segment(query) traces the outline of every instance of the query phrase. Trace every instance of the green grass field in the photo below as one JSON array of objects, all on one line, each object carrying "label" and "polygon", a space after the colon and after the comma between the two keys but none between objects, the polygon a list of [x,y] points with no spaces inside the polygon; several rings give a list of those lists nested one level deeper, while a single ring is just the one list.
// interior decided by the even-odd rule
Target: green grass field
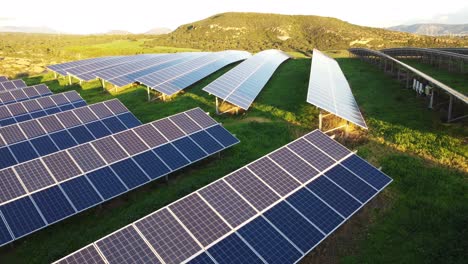
[{"label": "green grass field", "polygon": [[[352,87],[357,101],[369,126],[369,131],[354,131],[348,140],[338,139],[390,175],[395,180],[387,189],[306,257],[302,263],[466,263],[466,250],[468,246],[468,150],[467,144],[468,130],[466,124],[441,124],[439,113],[426,109],[426,103],[372,66],[358,60],[341,57],[339,61]],[[111,201],[40,231],[0,249],[0,263],[47,263],[62,257],[146,215],[260,157],[317,127],[318,110],[305,102],[310,71],[310,59],[295,59],[284,63],[263,90],[249,111],[239,116],[213,116],[240,139],[241,143],[217,156],[209,158],[171,175],[168,183],[161,181],[149,184]],[[214,113],[214,99],[200,89],[229,69],[226,68],[193,86],[169,102],[146,102],[146,90],[142,87],[136,87],[125,90],[116,95],[141,121],[146,122],[198,106],[209,112]],[[103,91],[98,82],[66,87],[66,80],[53,81],[51,73],[27,79],[29,84],[44,82],[56,92],[77,89],[89,104],[115,97]]]}]

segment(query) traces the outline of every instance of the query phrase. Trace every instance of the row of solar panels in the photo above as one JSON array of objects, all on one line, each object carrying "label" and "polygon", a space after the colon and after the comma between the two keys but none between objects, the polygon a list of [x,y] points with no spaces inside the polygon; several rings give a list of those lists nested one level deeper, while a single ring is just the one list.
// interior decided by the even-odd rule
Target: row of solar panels
[{"label": "row of solar panels", "polygon": [[0,106],[3,124],[0,128],[0,211],[0,244],[5,244],[67,217],[183,167],[238,143],[238,140],[202,111],[196,109],[144,125],[130,113],[126,107],[117,100],[112,100],[87,106],[83,99],[74,90],[60,94],[50,95],[42,94],[43,97]]},{"label": "row of solar panels", "polygon": [[333,232],[388,185],[393,180],[320,131],[314,131],[205,187],[113,233],[56,262],[59,263],[295,263]]},{"label": "row of solar panels", "polygon": [[59,73],[72,75],[83,80],[88,80],[99,78],[120,87],[136,82],[141,83],[156,91],[166,95],[172,95],[182,90],[230,64],[243,60],[245,61],[206,87],[204,90],[228,102],[244,109],[248,109],[256,97],[271,77],[278,66],[285,60],[290,57],[284,53],[276,50],[267,50],[259,53],[251,57],[250,53],[242,51],[227,51],[208,53],[188,53],[128,56],[120,57],[106,57],[48,66],[48,68]]}]

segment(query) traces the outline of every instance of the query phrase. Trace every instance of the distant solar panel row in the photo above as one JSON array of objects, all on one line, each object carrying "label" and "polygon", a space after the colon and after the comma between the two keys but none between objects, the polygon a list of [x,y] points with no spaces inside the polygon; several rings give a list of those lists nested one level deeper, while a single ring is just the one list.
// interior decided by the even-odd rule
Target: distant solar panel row
[{"label": "distant solar panel row", "polygon": [[82,60],[74,61],[63,63],[51,65],[47,66],[47,68],[58,73],[62,75],[67,75],[67,69],[75,68],[76,67],[83,66],[94,63],[99,62],[105,61],[114,58],[119,57],[121,56],[110,56],[108,57],[101,57]]},{"label": "distant solar panel row", "polygon": [[57,263],[229,263],[295,263],[322,241],[391,182],[390,178],[344,147],[321,132],[316,130],[209,185],[131,224],[58,261]]},{"label": "distant solar panel row", "polygon": [[314,48],[313,54],[309,85],[307,98],[307,102],[355,124],[359,126],[367,129],[367,126],[354,97],[350,87],[337,61],[327,56]]},{"label": "distant solar panel row", "polygon": [[22,80],[14,80],[10,81],[9,80],[1,82],[0,83],[0,92],[17,89],[26,87],[27,86],[25,82]]},{"label": "distant solar panel row", "polygon": [[9,81],[7,77],[5,76],[0,76],[0,83],[3,82]]},{"label": "distant solar panel row", "polygon": [[75,109],[7,126],[0,128],[0,169],[6,168],[16,164],[21,163],[65,149],[97,139],[140,125],[142,123],[119,101],[116,99],[113,100],[82,107]]},{"label": "distant solar panel row", "polygon": [[205,87],[203,90],[220,98],[245,110],[247,110],[271,77],[280,64],[289,58],[289,56],[282,52],[277,50],[267,50],[256,54],[231,70]]},{"label": "distant solar panel row", "polygon": [[152,57],[159,56],[159,55],[144,54],[141,55],[117,57],[106,60],[93,63],[68,69],[67,68],[67,73],[75,77],[85,81],[89,81],[95,79],[96,79],[96,73],[102,70],[118,66],[126,63],[130,63],[144,60]]},{"label": "distant solar panel row", "polygon": [[166,118],[71,148],[0,170],[0,211],[1,215],[0,228],[0,244],[5,244],[86,209],[144,184],[238,143],[237,139],[200,109],[197,108]]},{"label": "distant solar panel row", "polygon": [[86,103],[76,91],[70,91],[68,92],[62,93],[25,101],[6,105],[0,107],[0,127],[44,116],[50,115],[86,105]]},{"label": "distant solar panel row", "polygon": [[5,105],[13,103],[18,102],[29,100],[41,97],[52,95],[52,93],[48,87],[43,84],[32,86],[6,91],[0,92],[0,105]]},{"label": "distant solar panel row", "polygon": [[144,84],[152,89],[167,95],[172,95],[180,91],[202,79],[216,71],[230,64],[240,60],[243,60],[250,57],[250,53],[241,51],[225,51],[221,52],[210,53],[206,55],[160,70],[144,76],[137,79],[137,81]]},{"label": "distant solar panel row", "polygon": [[124,64],[116,67],[97,72],[96,76],[113,84],[120,87],[136,82],[136,78],[140,77],[161,69],[172,66],[180,62],[193,58],[197,56],[200,56],[204,53],[178,53],[174,54],[163,54],[159,56],[152,58],[146,59],[142,61]]}]

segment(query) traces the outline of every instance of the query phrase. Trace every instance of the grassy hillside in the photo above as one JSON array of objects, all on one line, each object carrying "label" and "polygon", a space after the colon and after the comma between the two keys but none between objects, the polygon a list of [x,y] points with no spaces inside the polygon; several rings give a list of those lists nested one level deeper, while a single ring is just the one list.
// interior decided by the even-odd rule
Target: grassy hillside
[{"label": "grassy hillside", "polygon": [[403,46],[453,46],[468,45],[466,40],[450,38],[439,38],[415,35],[382,29],[354,25],[335,18],[315,16],[307,16],[249,13],[222,13],[206,19],[181,26],[172,33],[156,39],[148,43],[157,43],[165,45],[185,47],[189,46],[204,49],[233,49],[237,48],[256,51],[271,48],[278,48],[286,50],[292,50],[307,52],[313,48],[326,49],[343,49],[351,47],[362,47],[377,48]]},{"label": "grassy hillside", "polygon": [[[342,57],[343,52],[332,53],[339,58],[339,62],[349,80],[359,105],[369,126],[369,132],[354,131],[350,140],[338,139],[390,175],[395,181],[381,194],[311,253],[302,263],[462,263],[466,261],[468,209],[468,147],[465,143],[468,133],[466,124],[445,124],[440,122],[439,114],[427,109],[425,103],[408,90],[400,89],[400,85],[372,66],[358,60]],[[270,81],[247,113],[239,116],[213,116],[241,140],[240,144],[222,153],[220,157],[209,158],[171,175],[169,183],[155,182],[33,234],[22,240],[0,249],[0,263],[46,263],[57,259],[86,245],[135,220],[140,218],[285,144],[317,127],[318,110],[305,102],[310,68],[310,59],[295,59],[284,63]],[[228,67],[193,86],[170,102],[146,102],[146,92],[143,87],[135,87],[113,95],[103,92],[98,81],[82,85],[66,86],[66,80],[52,80],[52,74],[41,75],[27,79],[29,84],[44,82],[56,92],[75,89],[90,103],[117,97],[142,121],[147,122],[198,106],[209,112],[214,113],[214,99],[200,89],[229,69]]]}]

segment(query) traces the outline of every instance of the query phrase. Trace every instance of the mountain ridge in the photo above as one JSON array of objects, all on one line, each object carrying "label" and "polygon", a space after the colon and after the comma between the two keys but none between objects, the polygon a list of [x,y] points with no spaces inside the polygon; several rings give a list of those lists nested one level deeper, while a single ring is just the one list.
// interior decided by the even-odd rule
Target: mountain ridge
[{"label": "mountain ridge", "polygon": [[410,33],[423,35],[434,36],[459,35],[457,36],[468,36],[468,24],[452,24],[430,23],[417,23],[419,24],[404,25],[400,25],[388,28],[388,29],[393,30]]}]

